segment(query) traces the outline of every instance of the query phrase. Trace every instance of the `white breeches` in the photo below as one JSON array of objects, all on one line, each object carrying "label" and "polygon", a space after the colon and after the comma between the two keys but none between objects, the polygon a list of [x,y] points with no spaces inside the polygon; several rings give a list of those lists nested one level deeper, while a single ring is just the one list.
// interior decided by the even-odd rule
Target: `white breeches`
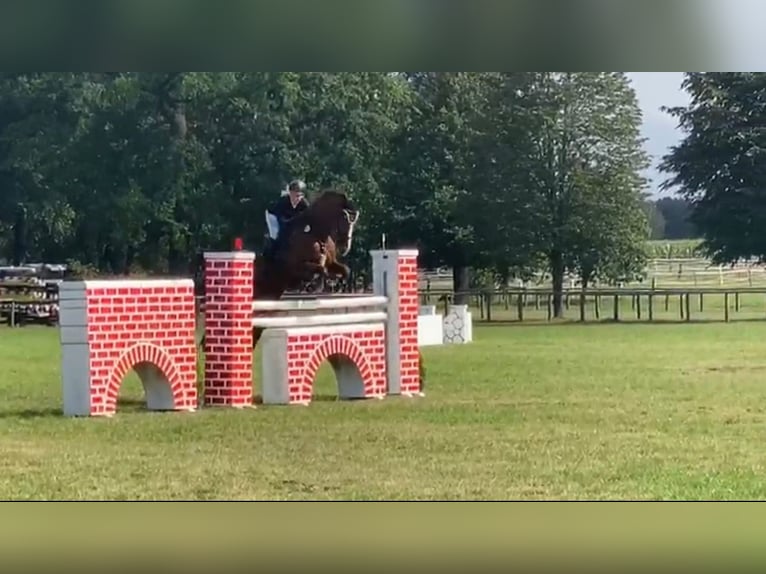
[{"label": "white breeches", "polygon": [[267,211],[266,210],[265,214],[268,231],[270,237],[273,241],[277,238],[279,231],[279,223],[278,218],[274,215]]}]

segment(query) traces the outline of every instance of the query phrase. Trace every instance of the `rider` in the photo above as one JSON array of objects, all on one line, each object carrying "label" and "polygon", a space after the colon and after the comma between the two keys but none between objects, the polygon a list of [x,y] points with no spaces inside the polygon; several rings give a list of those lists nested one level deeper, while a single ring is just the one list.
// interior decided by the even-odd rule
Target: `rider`
[{"label": "rider", "polygon": [[288,222],[308,208],[309,204],[306,198],[306,184],[301,180],[297,179],[288,184],[287,193],[283,192],[280,198],[276,201],[266,210],[265,214],[268,232],[270,240],[267,251],[267,255],[272,257],[276,254],[281,236],[280,231]]}]

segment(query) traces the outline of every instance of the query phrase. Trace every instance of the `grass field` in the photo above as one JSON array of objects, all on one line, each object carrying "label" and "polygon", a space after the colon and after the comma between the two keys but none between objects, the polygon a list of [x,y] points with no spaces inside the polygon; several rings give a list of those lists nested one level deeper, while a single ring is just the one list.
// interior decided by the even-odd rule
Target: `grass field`
[{"label": "grass field", "polygon": [[429,380],[425,399],[337,403],[330,369],[324,367],[317,385],[317,401],[310,407],[261,407],[249,411],[205,410],[190,415],[142,412],[140,384],[131,376],[125,381],[119,415],[111,420],[62,418],[57,331],[51,328],[0,329],[0,393],[0,499],[763,499],[766,495],[766,351],[766,321],[727,324],[651,325],[476,326],[472,346],[424,348]]}]

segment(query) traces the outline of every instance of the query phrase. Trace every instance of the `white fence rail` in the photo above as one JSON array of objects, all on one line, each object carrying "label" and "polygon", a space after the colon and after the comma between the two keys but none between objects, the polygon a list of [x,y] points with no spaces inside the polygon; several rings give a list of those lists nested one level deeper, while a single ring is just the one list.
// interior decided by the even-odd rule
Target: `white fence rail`
[{"label": "white fence rail", "polygon": [[291,300],[269,301],[257,301],[253,303],[253,311],[303,311],[341,309],[347,309],[369,307],[381,307],[387,305],[389,299],[384,296],[359,296],[355,297],[347,297],[320,299]]},{"label": "white fence rail", "polygon": [[275,317],[258,317],[253,319],[252,323],[253,327],[266,328],[280,328],[310,326],[337,325],[385,322],[388,315],[384,312],[370,312],[339,315],[299,316]]}]

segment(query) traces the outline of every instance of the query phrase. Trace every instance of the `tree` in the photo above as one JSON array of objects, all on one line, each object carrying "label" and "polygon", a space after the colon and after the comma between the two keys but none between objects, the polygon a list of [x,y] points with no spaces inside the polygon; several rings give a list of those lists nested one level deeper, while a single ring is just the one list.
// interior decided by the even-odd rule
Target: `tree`
[{"label": "tree", "polygon": [[140,270],[184,275],[200,249],[228,249],[234,236],[245,236],[248,247],[258,249],[264,228],[263,211],[292,177],[305,178],[313,192],[329,186],[347,189],[363,212],[356,238],[351,264],[360,269],[383,232],[390,246],[419,246],[422,265],[451,265],[457,292],[469,289],[472,269],[494,273],[494,277],[527,276],[546,263],[552,270],[559,295],[565,270],[578,271],[585,280],[617,278],[631,271],[642,254],[635,247],[644,229],[635,168],[642,163],[636,137],[637,107],[622,74],[565,74],[521,72],[441,73],[116,72],[112,73],[0,73],[0,229],[5,256],[11,256],[15,209],[21,203],[27,208],[26,229],[30,258],[80,261],[112,274]]},{"label": "tree", "polygon": [[641,113],[634,93],[624,73],[547,73],[538,73],[528,96],[537,116],[536,149],[529,184],[538,194],[531,210],[542,217],[538,248],[548,261],[553,283],[555,317],[563,316],[562,296],[564,276],[567,270],[579,272],[585,283],[601,276],[612,281],[625,273],[632,273],[641,262],[640,245],[648,235],[641,194],[645,183],[640,173],[648,165],[640,136]]},{"label": "tree", "polygon": [[290,130],[296,139],[295,149],[300,155],[305,176],[314,189],[335,187],[345,190],[361,210],[364,223],[355,234],[354,248],[348,258],[359,266],[369,261],[367,250],[378,243],[378,238],[390,228],[390,211],[386,209],[385,188],[392,165],[392,138],[398,133],[407,113],[407,106],[411,100],[411,92],[403,77],[385,73],[309,73],[299,75],[300,100]]},{"label": "tree", "polygon": [[[20,203],[26,207],[25,232],[28,258],[37,259],[43,254],[65,244],[72,235],[74,214],[68,203],[65,190],[68,185],[66,151],[78,124],[78,98],[81,76],[71,73],[2,73],[0,77],[0,191],[0,219],[5,227],[13,227]],[[58,174],[54,180],[47,177],[52,173]]]},{"label": "tree", "polygon": [[663,159],[660,169],[671,176],[662,186],[667,189],[677,187],[679,195],[689,201],[692,211],[690,220],[702,235],[702,249],[717,264],[734,263],[742,259],[754,258],[766,262],[766,237],[762,232],[766,222],[766,100],[766,73],[711,73],[686,73],[683,86],[691,98],[690,105],[665,109],[675,118],[686,135]]},{"label": "tree", "polygon": [[[395,151],[393,173],[387,185],[386,198],[391,226],[389,236],[394,242],[411,244],[419,248],[425,266],[448,265],[453,269],[454,289],[458,294],[469,289],[471,266],[476,264],[482,255],[482,234],[488,211],[482,200],[488,196],[481,180],[482,170],[477,168],[479,118],[486,107],[487,88],[486,75],[479,73],[420,72],[405,75],[413,96],[413,103],[405,123],[393,143]],[[465,295],[456,295],[456,301],[461,302]]]},{"label": "tree", "polygon": [[537,138],[539,125],[534,100],[529,96],[533,92],[536,75],[524,72],[489,74],[485,76],[486,106],[477,117],[479,128],[475,132],[474,159],[475,173],[474,206],[481,260],[486,263],[504,286],[511,277],[529,280],[546,260],[540,255],[539,230],[545,223],[540,197],[530,183],[529,175],[536,167]]}]

